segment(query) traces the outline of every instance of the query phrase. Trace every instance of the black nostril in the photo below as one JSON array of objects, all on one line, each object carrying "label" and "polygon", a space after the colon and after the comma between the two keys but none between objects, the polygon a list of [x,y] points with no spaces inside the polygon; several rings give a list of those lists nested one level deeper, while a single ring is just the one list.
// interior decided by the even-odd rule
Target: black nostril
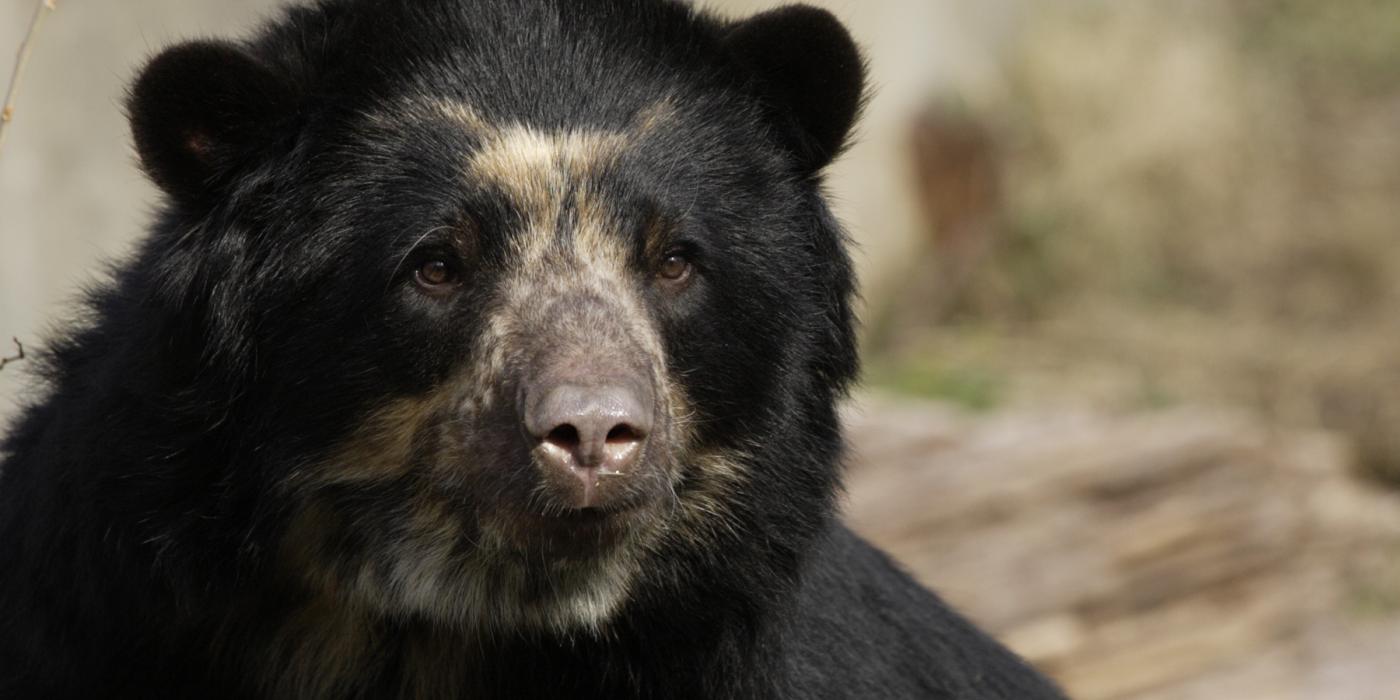
[{"label": "black nostril", "polygon": [[570,451],[575,450],[579,445],[581,440],[578,429],[571,424],[567,423],[556,427],[549,432],[543,440]]},{"label": "black nostril", "polygon": [[605,441],[610,444],[619,444],[639,442],[643,437],[638,431],[628,424],[619,424],[611,429],[606,436]]}]

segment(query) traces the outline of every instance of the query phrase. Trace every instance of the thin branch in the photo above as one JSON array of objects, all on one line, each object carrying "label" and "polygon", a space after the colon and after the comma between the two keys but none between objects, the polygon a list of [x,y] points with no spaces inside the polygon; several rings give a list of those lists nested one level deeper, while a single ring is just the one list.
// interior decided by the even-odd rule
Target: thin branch
[{"label": "thin branch", "polygon": [[21,342],[16,338],[11,338],[17,349],[17,354],[13,356],[0,358],[0,370],[3,370],[5,366],[13,362],[17,362],[22,360],[26,357],[24,348]]},{"label": "thin branch", "polygon": [[33,42],[45,17],[56,8],[56,0],[39,0],[36,7],[27,32],[18,50],[16,61],[7,89],[3,108],[0,112],[0,147],[3,147],[6,133],[14,114],[14,103],[19,91],[22,76],[29,57]]}]

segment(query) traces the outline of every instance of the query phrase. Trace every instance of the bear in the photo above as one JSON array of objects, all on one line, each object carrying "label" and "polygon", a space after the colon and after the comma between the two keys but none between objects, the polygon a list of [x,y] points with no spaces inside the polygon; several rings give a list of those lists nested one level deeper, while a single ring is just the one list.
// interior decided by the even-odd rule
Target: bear
[{"label": "bear", "polygon": [[858,372],[851,266],[844,233],[827,204],[822,172],[844,150],[867,94],[864,58],[846,30],[828,11],[794,4],[735,21],[677,0],[321,0],[288,8],[245,40],[200,39],[165,49],[143,67],[126,100],[137,159],[163,195],[145,240],[90,291],[79,317],[49,341],[34,366],[36,388],[3,442],[0,501],[0,698],[1059,698],[1061,691],[843,526],[838,512],[843,444],[838,407]]}]

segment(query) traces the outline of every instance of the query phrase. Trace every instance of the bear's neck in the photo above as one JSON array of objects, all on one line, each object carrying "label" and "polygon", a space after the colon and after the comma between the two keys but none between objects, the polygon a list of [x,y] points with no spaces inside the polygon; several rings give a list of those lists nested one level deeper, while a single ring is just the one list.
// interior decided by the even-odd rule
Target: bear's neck
[{"label": "bear's neck", "polygon": [[[265,626],[253,634],[232,622],[230,639],[243,639],[241,649],[220,648],[228,676],[252,684],[246,690],[272,697],[319,698],[370,697],[480,697],[484,698],[587,697],[628,698],[653,697],[770,697],[774,679],[757,671],[772,668],[779,644],[769,620],[734,610],[716,613],[712,604],[703,616],[691,615],[687,603],[663,612],[626,612],[600,633],[581,633],[569,637],[527,632],[464,632],[414,620],[390,620],[349,610],[325,601],[309,601],[274,613],[264,609],[245,613],[240,619]],[[263,639],[263,644],[246,644],[249,639]]]}]

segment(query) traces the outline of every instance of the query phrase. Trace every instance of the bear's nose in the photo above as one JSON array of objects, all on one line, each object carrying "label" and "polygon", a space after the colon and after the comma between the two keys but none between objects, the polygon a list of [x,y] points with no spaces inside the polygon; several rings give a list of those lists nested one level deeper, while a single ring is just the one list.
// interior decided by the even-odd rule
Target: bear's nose
[{"label": "bear's nose", "polygon": [[608,488],[605,482],[611,479],[626,478],[639,460],[653,423],[652,402],[639,391],[619,384],[593,386],[559,384],[542,390],[535,401],[527,401],[524,419],[527,432],[538,443],[535,449],[538,459],[551,481],[564,480],[576,508],[607,507],[610,495],[624,489]]}]

